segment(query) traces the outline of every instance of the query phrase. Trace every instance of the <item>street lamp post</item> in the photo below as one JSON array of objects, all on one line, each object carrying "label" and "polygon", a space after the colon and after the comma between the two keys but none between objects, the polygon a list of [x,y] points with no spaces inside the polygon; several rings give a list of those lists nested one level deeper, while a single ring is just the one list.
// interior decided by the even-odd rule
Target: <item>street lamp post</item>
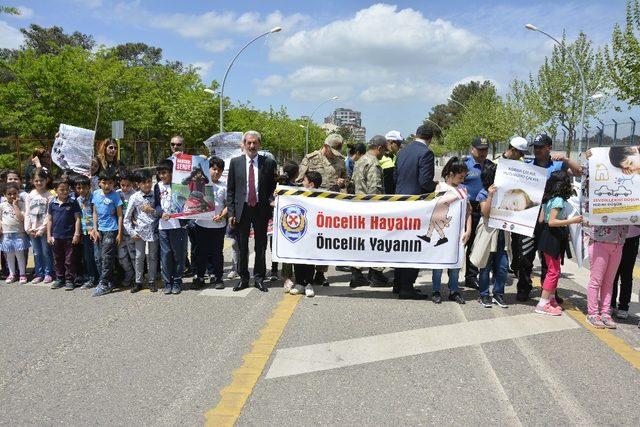
[{"label": "street lamp post", "polygon": [[[577,61],[571,52],[559,41],[554,37],[540,29],[532,24],[526,24],[525,28],[529,30],[538,32],[546,36],[555,42],[559,46],[563,49],[566,54],[570,57],[575,67],[579,74],[581,82],[582,92],[581,118],[580,121],[583,127],[583,138],[585,134],[584,131],[585,122],[584,119],[586,107],[587,97],[587,92],[586,85],[583,73]],[[578,156],[580,156],[582,152],[582,137],[579,141],[578,152]]]},{"label": "street lamp post", "polygon": [[442,128],[435,122],[427,118],[424,119],[424,120],[434,125],[440,130],[441,134],[445,133],[444,132]]},{"label": "street lamp post", "polygon": [[220,94],[220,116],[219,120],[220,124],[220,133],[224,132],[224,88],[228,74],[231,68],[235,61],[238,57],[247,47],[260,38],[268,35],[272,33],[280,32],[283,29],[280,27],[276,27],[268,31],[257,36],[245,44],[237,53],[233,58],[229,64],[224,75],[221,87]]},{"label": "street lamp post", "polygon": [[307,119],[306,130],[305,155],[309,154],[308,153],[309,147],[309,127],[311,120],[311,119],[315,113],[320,107],[326,103],[334,100],[338,100],[339,98],[338,96],[334,96],[332,97],[327,99],[322,102],[318,105],[316,107],[312,112],[310,116],[309,115]]},{"label": "street lamp post", "polygon": [[450,101],[451,101],[459,105],[467,112],[469,112],[468,108],[462,103],[456,100],[451,97],[450,97],[446,99]]}]

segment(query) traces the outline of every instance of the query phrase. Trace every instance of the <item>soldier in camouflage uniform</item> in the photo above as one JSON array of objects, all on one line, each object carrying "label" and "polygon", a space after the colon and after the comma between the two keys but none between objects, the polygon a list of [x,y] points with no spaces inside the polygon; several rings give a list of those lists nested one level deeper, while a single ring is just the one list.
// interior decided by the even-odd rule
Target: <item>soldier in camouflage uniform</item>
[{"label": "soldier in camouflage uniform", "polygon": [[[387,143],[385,137],[380,135],[376,135],[369,141],[367,153],[359,159],[355,164],[354,171],[352,177],[355,187],[355,194],[384,194],[383,183],[383,174],[379,161],[387,151]],[[382,272],[382,268],[369,267],[368,278],[363,275],[361,269],[352,267],[351,271],[352,275],[350,286],[353,288],[361,286],[383,287],[388,286],[388,280]]]},{"label": "soldier in camouflage uniform", "polygon": [[[299,169],[298,182],[300,185],[307,171],[315,171],[320,173],[322,177],[322,184],[319,188],[330,191],[339,191],[346,188],[348,179],[345,162],[345,158],[340,151],[342,149],[343,139],[341,135],[337,134],[331,134],[326,137],[322,148],[306,155],[302,160]],[[326,278],[325,274],[328,270],[328,266],[316,266],[316,271],[313,282],[316,285],[329,286],[329,282]]]}]

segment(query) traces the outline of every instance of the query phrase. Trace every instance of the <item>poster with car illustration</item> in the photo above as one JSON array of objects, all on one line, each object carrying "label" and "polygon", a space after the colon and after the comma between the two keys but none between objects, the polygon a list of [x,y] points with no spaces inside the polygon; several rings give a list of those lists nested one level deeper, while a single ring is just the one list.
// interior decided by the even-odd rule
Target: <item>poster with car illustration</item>
[{"label": "poster with car illustration", "polygon": [[175,158],[172,179],[171,192],[172,190],[172,212],[171,216],[174,218],[197,219],[211,219],[214,212],[214,197],[209,168],[209,163],[207,159],[202,157],[185,154],[177,154]]},{"label": "poster with car illustration", "polygon": [[500,159],[497,167],[494,185],[498,188],[493,198],[488,225],[493,228],[501,229],[526,236],[532,237],[536,225],[547,178],[547,174],[545,169],[532,164],[514,160]]},{"label": "poster with car illustration", "polygon": [[51,156],[53,162],[63,170],[69,169],[86,176],[90,176],[91,166],[94,150],[95,131],[77,127],[61,124],[52,147]]},{"label": "poster with car illustration", "polygon": [[604,147],[592,148],[589,160],[589,202],[587,206],[589,222],[595,225],[613,225],[636,224],[640,223],[640,146],[615,146],[613,147]]}]

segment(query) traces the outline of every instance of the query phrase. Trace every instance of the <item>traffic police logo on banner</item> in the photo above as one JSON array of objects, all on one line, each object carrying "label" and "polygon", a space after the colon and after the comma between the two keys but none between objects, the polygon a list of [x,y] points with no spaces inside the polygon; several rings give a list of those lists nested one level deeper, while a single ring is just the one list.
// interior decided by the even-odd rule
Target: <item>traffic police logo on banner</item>
[{"label": "traffic police logo on banner", "polygon": [[281,230],[284,237],[291,242],[294,243],[301,239],[306,232],[307,228],[306,209],[297,205],[289,205],[281,209]]}]

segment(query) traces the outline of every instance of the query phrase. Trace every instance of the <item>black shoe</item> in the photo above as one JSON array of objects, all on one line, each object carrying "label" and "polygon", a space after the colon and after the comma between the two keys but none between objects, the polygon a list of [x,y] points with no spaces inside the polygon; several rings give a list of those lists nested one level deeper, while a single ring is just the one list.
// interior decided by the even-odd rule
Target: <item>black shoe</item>
[{"label": "black shoe", "polygon": [[435,247],[436,247],[440,245],[444,244],[448,242],[448,238],[444,237],[444,238],[439,239],[434,246]]},{"label": "black shoe", "polygon": [[157,287],[155,283],[149,283],[148,287],[150,291],[150,292],[154,292],[154,293],[158,291]]},{"label": "black shoe", "polygon": [[420,293],[415,290],[412,291],[407,293],[399,293],[398,295],[398,299],[403,300],[425,300],[429,299],[429,298],[428,294],[424,294]]},{"label": "black shoe", "polygon": [[481,296],[479,302],[486,308],[492,308],[493,302],[491,296],[487,295],[483,296]]},{"label": "black shoe", "polygon": [[316,272],[312,283],[313,285],[322,286],[329,286],[329,281],[325,276],[323,272]]},{"label": "black shoe", "polygon": [[140,283],[135,283],[132,287],[130,291],[131,293],[135,293],[139,292],[142,288],[142,284]]},{"label": "black shoe", "polygon": [[437,291],[433,293],[432,297],[432,301],[436,304],[441,304],[442,300],[442,298],[440,292]]},{"label": "black shoe", "polygon": [[254,287],[263,292],[268,292],[268,288],[267,287],[262,279],[254,279]]},{"label": "black shoe", "polygon": [[278,280],[278,270],[271,270],[267,276],[269,282]]},{"label": "black shoe", "polygon": [[249,283],[244,281],[242,281],[240,282],[234,286],[232,290],[235,292],[245,289],[246,289],[249,287]]},{"label": "black shoe", "polygon": [[380,271],[372,269],[369,269],[368,275],[368,279],[371,287],[389,287],[393,285],[389,283],[389,279]]},{"label": "black shoe", "polygon": [[430,243],[431,239],[432,238],[425,236],[427,235],[422,235],[421,237],[420,235],[418,236],[417,237],[428,243]]},{"label": "black shoe", "polygon": [[530,292],[528,291],[518,291],[516,295],[516,300],[520,302],[527,302],[530,298]]},{"label": "black shoe", "polygon": [[504,300],[504,296],[500,294],[494,294],[492,300],[492,302],[496,304],[502,308],[508,308],[508,306]]},{"label": "black shoe", "polygon": [[225,285],[222,279],[221,278],[217,278],[219,279],[216,279],[214,289],[216,289],[220,290],[225,288]]},{"label": "black shoe", "polygon": [[465,285],[466,288],[475,289],[479,289],[479,286],[477,282],[466,282]]},{"label": "black shoe", "polygon": [[395,294],[399,294],[400,287],[398,283],[394,281],[393,284],[392,293]]},{"label": "black shoe", "polygon": [[352,289],[353,288],[364,286],[369,286],[369,282],[365,276],[360,273],[361,274],[356,274],[352,273],[352,277],[349,285]]},{"label": "black shoe", "polygon": [[195,289],[200,289],[203,287],[205,283],[205,279],[201,277],[197,277],[193,279],[192,284],[192,288]]},{"label": "black shoe", "polygon": [[74,282],[72,281],[67,281],[64,286],[66,291],[70,291],[74,290],[75,286]]},{"label": "black shoe", "polygon": [[464,299],[459,292],[456,292],[448,295],[448,297],[449,301],[454,301],[462,305],[466,303]]},{"label": "black shoe", "polygon": [[560,297],[557,291],[556,290],[555,295],[556,302],[558,305],[562,305],[564,301],[564,299]]},{"label": "black shoe", "polygon": [[345,272],[349,272],[351,271],[350,267],[346,266],[337,266],[335,267],[336,271]]}]

